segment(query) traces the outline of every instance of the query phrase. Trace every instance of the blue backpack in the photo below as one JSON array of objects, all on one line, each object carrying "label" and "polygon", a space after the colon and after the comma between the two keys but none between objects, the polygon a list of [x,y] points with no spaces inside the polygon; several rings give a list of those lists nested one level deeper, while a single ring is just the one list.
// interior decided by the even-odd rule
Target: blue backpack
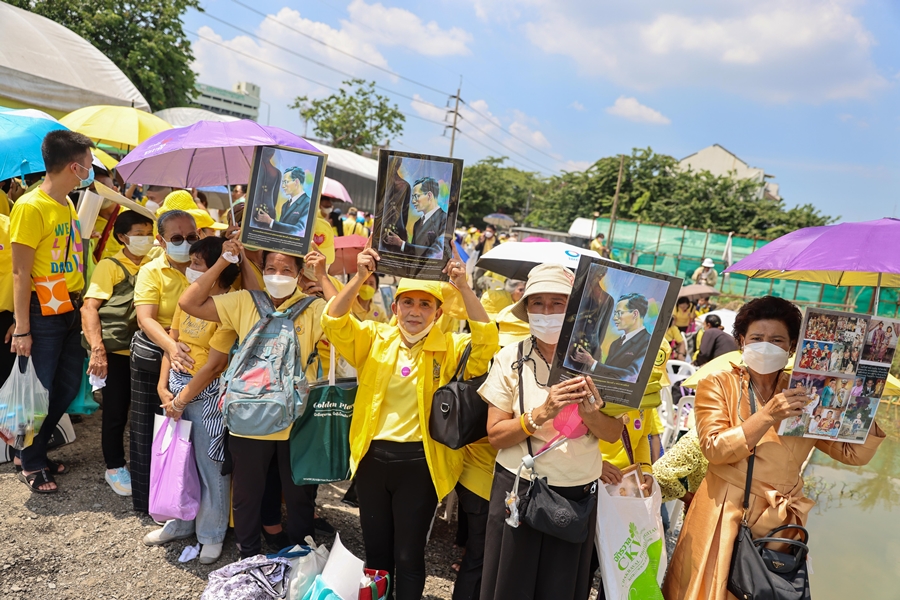
[{"label": "blue backpack", "polygon": [[261,317],[239,347],[224,377],[227,385],[222,407],[225,424],[229,432],[242,436],[265,436],[284,430],[299,417],[309,389],[300,355],[300,348],[294,321],[316,298],[311,296],[298,302],[285,311],[276,311],[271,299],[263,291],[253,290],[249,291]]}]

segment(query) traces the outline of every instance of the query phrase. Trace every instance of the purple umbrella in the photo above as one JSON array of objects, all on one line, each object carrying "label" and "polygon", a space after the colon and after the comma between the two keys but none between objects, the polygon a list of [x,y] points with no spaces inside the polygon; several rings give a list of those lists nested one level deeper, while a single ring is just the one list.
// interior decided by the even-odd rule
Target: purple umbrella
[{"label": "purple umbrella", "polygon": [[231,122],[200,121],[191,126],[166,130],[155,135],[136,147],[117,165],[117,170],[127,182],[177,187],[197,187],[242,184],[248,184],[255,146],[276,145],[316,152],[320,150],[300,137],[280,128],[261,125],[248,119]]},{"label": "purple umbrella", "polygon": [[725,273],[737,273],[752,277],[794,280],[821,283],[838,286],[855,286],[876,287],[876,308],[880,287],[900,287],[900,219],[884,218],[872,221],[849,223],[801,229],[774,240],[728,268]]}]

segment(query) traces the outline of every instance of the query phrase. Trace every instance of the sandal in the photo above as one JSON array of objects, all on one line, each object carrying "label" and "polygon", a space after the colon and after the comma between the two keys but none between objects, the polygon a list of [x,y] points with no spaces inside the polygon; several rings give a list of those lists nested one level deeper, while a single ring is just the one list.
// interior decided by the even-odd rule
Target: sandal
[{"label": "sandal", "polygon": [[52,475],[45,469],[27,475],[20,474],[20,478],[29,488],[33,493],[46,494],[52,494],[58,492],[59,488],[44,490],[40,489],[40,486],[50,483],[55,483]]},{"label": "sandal", "polygon": [[[46,470],[53,475],[65,475],[69,473],[68,468],[64,464],[48,459],[46,461]],[[19,474],[23,472],[23,468],[21,464],[14,464],[16,474]]]}]

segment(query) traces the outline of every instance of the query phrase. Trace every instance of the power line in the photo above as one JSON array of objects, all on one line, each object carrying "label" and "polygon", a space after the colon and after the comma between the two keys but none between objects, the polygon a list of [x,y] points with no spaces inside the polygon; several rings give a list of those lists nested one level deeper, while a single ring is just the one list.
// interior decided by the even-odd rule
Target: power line
[{"label": "power line", "polygon": [[471,121],[466,121],[467,125],[472,127],[490,139],[497,143],[502,147],[513,153],[514,153],[542,169],[554,173],[559,172],[555,169],[552,169],[540,164],[521,153],[511,148],[501,141],[495,138],[485,131],[472,123]]},{"label": "power line", "polygon": [[[554,160],[558,160],[558,158],[553,156],[542,150],[534,146],[528,142],[520,138],[508,130],[498,123],[493,123],[506,133],[515,139],[536,151]],[[490,118],[482,113],[466,102],[469,109],[490,122],[495,122]]]},{"label": "power line", "polygon": [[293,28],[262,12],[238,0],[231,0],[231,1],[264,18],[272,21],[286,28],[292,32],[307,38],[313,41],[365,64],[396,77],[446,96],[451,95],[445,91],[435,88],[429,85],[404,76],[391,70],[356,56],[336,46],[332,45],[306,33]]},{"label": "power line", "polygon": [[[496,149],[489,146],[485,144],[473,136],[463,131],[458,131],[459,135],[463,136],[476,143],[480,145],[493,153],[498,151]],[[527,165],[507,156],[508,157],[503,157],[511,162],[520,166],[530,171],[533,167]],[[502,151],[498,154],[504,154]]]}]

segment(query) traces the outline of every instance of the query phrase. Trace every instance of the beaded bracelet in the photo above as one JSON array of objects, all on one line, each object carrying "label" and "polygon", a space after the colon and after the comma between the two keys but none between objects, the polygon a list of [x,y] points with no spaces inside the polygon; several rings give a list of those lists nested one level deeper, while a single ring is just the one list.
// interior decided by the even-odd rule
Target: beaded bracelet
[{"label": "beaded bracelet", "polygon": [[529,424],[535,431],[536,432],[539,428],[538,426],[533,419],[532,412],[533,410],[534,409],[530,410],[526,413]]}]

